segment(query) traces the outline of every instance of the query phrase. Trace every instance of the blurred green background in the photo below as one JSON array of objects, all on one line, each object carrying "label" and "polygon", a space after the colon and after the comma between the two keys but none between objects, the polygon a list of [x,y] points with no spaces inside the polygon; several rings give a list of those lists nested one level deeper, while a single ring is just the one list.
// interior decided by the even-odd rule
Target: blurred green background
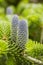
[{"label": "blurred green background", "polygon": [[[6,13],[7,15],[6,11],[7,7],[13,8],[12,9],[13,14],[15,14],[19,15],[20,19],[24,18],[28,20],[28,24],[29,34],[29,38],[36,41],[40,42],[42,29],[43,24],[43,2],[41,1],[43,1],[43,0],[4,0],[0,0],[0,20],[2,17],[2,21],[4,18],[6,21]],[[9,17],[8,16],[8,18],[9,18]],[[42,2],[42,3],[41,3],[41,2]]]}]

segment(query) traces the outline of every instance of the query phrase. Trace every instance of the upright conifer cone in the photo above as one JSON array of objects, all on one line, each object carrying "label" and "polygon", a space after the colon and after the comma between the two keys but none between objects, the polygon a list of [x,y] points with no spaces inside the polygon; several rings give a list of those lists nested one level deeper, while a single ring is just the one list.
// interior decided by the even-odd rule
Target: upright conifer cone
[{"label": "upright conifer cone", "polygon": [[18,31],[18,37],[17,42],[19,46],[21,49],[22,50],[26,49],[25,48],[25,45],[27,41],[28,37],[28,28],[27,21],[23,19],[23,21],[22,19],[19,23],[19,24],[18,28],[19,26]]},{"label": "upright conifer cone", "polygon": [[12,41],[16,43],[17,38],[18,26],[18,20],[19,22],[18,17],[17,15],[14,15],[12,19],[11,26],[11,37]]}]

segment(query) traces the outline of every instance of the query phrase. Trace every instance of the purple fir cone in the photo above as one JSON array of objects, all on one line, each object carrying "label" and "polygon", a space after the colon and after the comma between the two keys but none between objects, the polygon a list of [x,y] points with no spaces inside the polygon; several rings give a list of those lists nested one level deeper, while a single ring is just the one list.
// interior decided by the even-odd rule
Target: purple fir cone
[{"label": "purple fir cone", "polygon": [[23,21],[22,19],[19,23],[18,36],[17,42],[19,46],[21,49],[22,51],[25,47],[25,45],[28,39],[28,28],[27,21],[23,19]]},{"label": "purple fir cone", "polygon": [[16,42],[17,38],[18,26],[18,24],[19,20],[17,15],[14,15],[12,19],[11,26],[11,37],[12,41]]}]

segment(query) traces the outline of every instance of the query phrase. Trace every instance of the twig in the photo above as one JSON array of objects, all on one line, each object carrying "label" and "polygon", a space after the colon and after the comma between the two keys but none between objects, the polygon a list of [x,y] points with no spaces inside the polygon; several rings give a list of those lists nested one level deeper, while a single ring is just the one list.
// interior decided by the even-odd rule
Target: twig
[{"label": "twig", "polygon": [[43,62],[37,59],[30,57],[32,56],[26,56],[28,55],[24,54],[24,57],[28,59],[27,60],[31,61],[40,65],[43,65]]}]

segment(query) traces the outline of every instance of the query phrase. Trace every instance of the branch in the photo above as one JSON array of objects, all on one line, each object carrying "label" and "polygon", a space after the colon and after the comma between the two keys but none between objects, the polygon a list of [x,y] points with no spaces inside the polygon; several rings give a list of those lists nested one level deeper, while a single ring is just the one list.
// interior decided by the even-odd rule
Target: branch
[{"label": "branch", "polygon": [[30,57],[32,56],[26,56],[28,55],[24,54],[24,57],[28,59],[27,60],[31,61],[40,65],[43,65],[43,62],[37,59]]},{"label": "branch", "polygon": [[43,43],[43,28],[42,26],[41,35],[40,43]]}]

